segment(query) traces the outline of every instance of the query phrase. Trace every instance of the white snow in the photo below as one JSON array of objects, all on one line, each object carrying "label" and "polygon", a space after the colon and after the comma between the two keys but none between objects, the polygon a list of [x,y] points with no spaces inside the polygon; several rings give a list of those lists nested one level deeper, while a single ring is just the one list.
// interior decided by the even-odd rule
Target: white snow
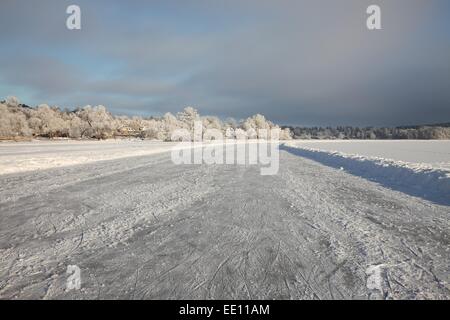
[{"label": "white snow", "polygon": [[284,145],[285,149],[298,155],[317,161],[321,163],[379,183],[384,186],[446,205],[450,205],[450,141],[409,141],[297,141],[289,142]]},{"label": "white snow", "polygon": [[428,167],[450,169],[450,140],[330,140],[299,140],[288,143],[292,145],[304,148],[333,152],[337,152],[349,155],[357,155],[367,157],[388,159],[400,162],[404,162]]},{"label": "white snow", "polygon": [[[349,173],[352,161],[347,157],[336,170],[309,159],[311,153],[303,152],[306,156],[296,156],[293,151],[280,151],[280,174],[261,177],[259,168],[254,166],[208,165],[190,166],[173,164],[169,153],[142,157],[132,157],[49,170],[0,176],[0,299],[280,299],[446,299],[450,298],[448,258],[450,224],[448,207],[435,204],[388,189]],[[157,150],[166,145],[159,142],[138,141],[70,142],[0,145],[4,158],[49,156],[49,152],[74,155],[87,154],[91,160],[96,153],[126,156],[147,145],[150,150]],[[81,290],[67,290],[67,266],[78,266],[81,272]],[[369,172],[380,173],[368,165]]]},{"label": "white snow", "polygon": [[38,170],[107,160],[169,152],[176,143],[156,141],[144,141],[136,139],[130,139],[128,140],[83,141],[67,140],[45,141],[36,140],[36,141],[23,143],[17,142],[8,142],[0,143],[0,174],[5,174]]},{"label": "white snow", "polygon": [[[416,196],[450,206],[450,141],[409,141],[293,141],[285,143],[285,148],[289,151],[324,164],[379,183],[384,186]],[[130,140],[83,141],[66,140],[54,141],[37,141],[22,143],[0,143],[0,175],[5,174],[38,170],[137,156],[142,156],[166,152],[170,152],[177,142]]]},{"label": "white snow", "polygon": [[[181,144],[178,142],[168,142],[133,139],[107,140],[96,141],[94,140],[64,140],[35,140],[31,142],[0,142],[0,175],[22,172],[26,172],[95,162],[109,160],[140,156],[144,156],[195,147],[196,149],[202,145]],[[245,140],[241,141],[231,140],[230,144],[239,143],[257,143],[257,140]],[[203,144],[213,146],[219,144],[226,144],[229,142],[218,142],[210,141]]]}]

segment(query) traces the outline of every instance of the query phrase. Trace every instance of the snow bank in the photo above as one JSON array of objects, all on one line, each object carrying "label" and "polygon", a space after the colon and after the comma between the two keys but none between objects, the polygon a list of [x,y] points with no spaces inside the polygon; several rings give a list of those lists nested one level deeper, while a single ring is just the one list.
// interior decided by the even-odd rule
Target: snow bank
[{"label": "snow bank", "polygon": [[435,168],[426,164],[421,164],[399,161],[377,157],[370,157],[333,151],[328,151],[296,145],[297,144],[291,142],[283,145],[280,148],[292,153],[321,163],[334,168],[340,169],[378,183],[386,187],[441,204],[446,205],[450,205],[450,170],[443,168]]},{"label": "snow bank", "polygon": [[375,157],[410,163],[425,164],[437,169],[446,169],[450,170],[450,140],[294,140],[296,141],[289,141],[297,146],[316,149],[324,151],[335,151],[347,154],[359,155],[369,157]]}]

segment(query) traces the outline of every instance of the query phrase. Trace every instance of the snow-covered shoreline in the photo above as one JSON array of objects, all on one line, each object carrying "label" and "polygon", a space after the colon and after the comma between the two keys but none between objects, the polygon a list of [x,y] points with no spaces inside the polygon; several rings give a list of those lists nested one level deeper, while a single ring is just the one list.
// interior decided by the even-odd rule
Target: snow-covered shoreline
[{"label": "snow-covered shoreline", "polygon": [[375,182],[379,183],[384,186],[445,205],[450,205],[450,170],[447,166],[441,167],[435,167],[429,164],[421,163],[415,163],[377,157],[354,154],[349,154],[337,151],[333,151],[307,147],[294,142],[287,142],[281,148],[295,154],[321,163],[328,166],[349,172]]},{"label": "snow-covered shoreline", "polygon": [[24,142],[4,143],[0,144],[0,174],[7,174],[49,169],[59,167],[83,164],[99,161],[111,160],[129,157],[151,155],[165,152],[169,152],[176,143],[155,141],[143,141],[135,139],[129,139],[127,140],[114,140],[96,141],[88,140],[84,141],[74,140],[41,141]]}]

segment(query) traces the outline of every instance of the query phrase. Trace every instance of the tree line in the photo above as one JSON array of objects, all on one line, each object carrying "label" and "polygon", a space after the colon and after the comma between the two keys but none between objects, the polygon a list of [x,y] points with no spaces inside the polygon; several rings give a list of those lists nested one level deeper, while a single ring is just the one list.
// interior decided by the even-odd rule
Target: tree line
[{"label": "tree line", "polygon": [[291,130],[294,139],[377,139],[450,139],[450,123],[443,123],[442,124],[415,126],[383,127],[366,127],[362,128],[349,126],[327,127],[286,127]]},{"label": "tree line", "polygon": [[[71,110],[62,110],[58,107],[42,104],[36,107],[31,107],[20,103],[16,97],[9,97],[5,100],[0,102],[0,139],[11,139],[36,137],[57,138],[88,139],[105,139],[121,137],[136,137],[144,139],[153,139],[165,141],[170,141],[172,133],[177,129],[187,129],[191,131],[195,121],[201,121],[204,130],[209,129],[219,129],[227,139],[245,135],[251,138],[256,138],[260,129],[271,130],[279,127],[259,114],[240,121],[230,118],[224,121],[214,116],[201,116],[195,108],[188,107],[176,114],[168,113],[161,117],[116,116],[111,113],[103,106],[87,106]],[[285,126],[281,127],[280,140],[295,139],[450,139],[450,123],[443,123],[434,125],[390,127],[366,127],[362,128],[349,126],[327,127],[299,127]]]},{"label": "tree line", "polygon": [[[73,110],[62,110],[58,107],[53,107],[43,104],[33,108],[20,103],[16,97],[9,97],[4,101],[0,101],[0,139],[15,139],[21,137],[69,138],[76,139],[105,139],[121,137],[136,137],[144,139],[152,139],[170,141],[173,132],[177,129],[185,129],[192,131],[195,121],[201,121],[204,131],[208,129],[217,129],[223,132],[225,137],[231,139],[241,136],[246,135],[250,138],[257,138],[260,129],[270,130],[280,128],[266,119],[263,115],[257,114],[239,122],[231,118],[223,121],[213,116],[201,116],[195,108],[188,107],[175,115],[168,113],[161,117],[150,117],[146,118],[135,116],[131,117],[125,116],[116,116],[111,113],[103,106],[87,106]],[[288,128],[280,129],[280,140],[291,139],[291,133]]]}]

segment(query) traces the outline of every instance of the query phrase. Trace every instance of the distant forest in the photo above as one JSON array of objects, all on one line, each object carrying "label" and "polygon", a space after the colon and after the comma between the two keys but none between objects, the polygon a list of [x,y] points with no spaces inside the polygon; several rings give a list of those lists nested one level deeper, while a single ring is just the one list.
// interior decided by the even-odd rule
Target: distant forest
[{"label": "distant forest", "polygon": [[[33,107],[22,104],[14,97],[9,97],[5,100],[0,102],[0,140],[18,140],[42,137],[51,138],[92,139],[105,139],[123,137],[133,137],[169,141],[174,130],[179,129],[192,130],[194,121],[201,121],[204,129],[216,129],[222,132],[226,138],[234,138],[245,135],[254,138],[259,137],[261,130],[279,129],[279,126],[266,119],[263,115],[258,114],[239,121],[229,118],[224,121],[214,116],[201,116],[195,108],[188,107],[174,115],[168,112],[163,117],[139,117],[117,116],[112,114],[103,106],[87,106],[70,111],[61,109],[55,106],[51,107],[45,104]],[[299,139],[450,139],[450,123],[416,126],[406,126],[391,128],[383,128],[369,127],[363,128],[347,126],[329,127],[282,127],[279,136],[280,140]]]},{"label": "distant forest", "polygon": [[426,125],[400,126],[398,127],[364,127],[364,128],[348,126],[328,127],[296,127],[286,126],[283,128],[289,128],[292,134],[294,139],[450,139],[450,121],[449,123],[445,123]]}]

